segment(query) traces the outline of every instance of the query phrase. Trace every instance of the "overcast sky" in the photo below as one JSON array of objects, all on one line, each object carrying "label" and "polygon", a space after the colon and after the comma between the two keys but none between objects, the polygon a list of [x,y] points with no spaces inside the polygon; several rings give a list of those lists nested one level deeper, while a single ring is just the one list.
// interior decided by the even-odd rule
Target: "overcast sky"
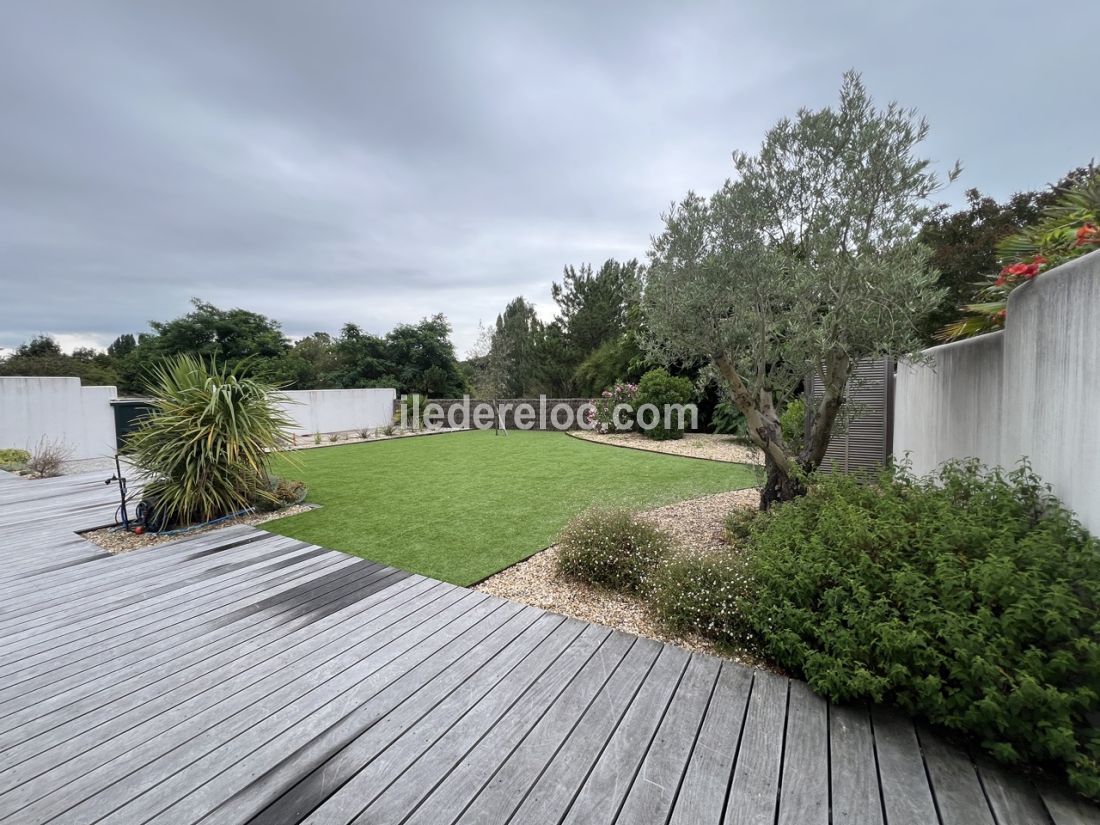
[{"label": "overcast sky", "polygon": [[691,188],[710,193],[730,174],[730,151],[756,147],[768,125],[799,107],[833,104],[843,70],[857,67],[875,98],[916,106],[932,123],[926,152],[944,169],[959,158],[966,172],[944,198],[957,202],[971,185],[998,197],[1045,184],[1097,154],[1100,110],[1095,103],[1094,4],[915,0],[744,2],[415,2],[226,0],[143,3],[33,0],[0,5],[0,347],[16,345],[36,333],[52,333],[65,345],[107,345],[116,335],[185,313],[191,296],[273,315],[292,337],[355,322],[374,333],[440,311],[452,321],[460,356],[509,299],[521,293],[551,316],[550,285],[565,264],[644,255],[663,208]]}]

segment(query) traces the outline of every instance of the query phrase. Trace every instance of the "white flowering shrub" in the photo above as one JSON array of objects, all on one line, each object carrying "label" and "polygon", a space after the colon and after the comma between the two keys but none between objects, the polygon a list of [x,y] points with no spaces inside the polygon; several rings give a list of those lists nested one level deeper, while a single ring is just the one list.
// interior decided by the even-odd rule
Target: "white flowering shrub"
[{"label": "white flowering shrub", "polygon": [[659,617],[673,632],[693,632],[723,644],[743,647],[752,640],[737,604],[750,594],[743,555],[734,549],[705,552],[681,552],[668,557],[653,574],[651,602]]},{"label": "white flowering shrub", "polygon": [[669,551],[671,542],[667,535],[655,527],[638,519],[627,510],[609,509],[594,509],[573,520],[559,536],[559,569],[565,575],[610,589],[634,593],[646,592],[654,568]]}]

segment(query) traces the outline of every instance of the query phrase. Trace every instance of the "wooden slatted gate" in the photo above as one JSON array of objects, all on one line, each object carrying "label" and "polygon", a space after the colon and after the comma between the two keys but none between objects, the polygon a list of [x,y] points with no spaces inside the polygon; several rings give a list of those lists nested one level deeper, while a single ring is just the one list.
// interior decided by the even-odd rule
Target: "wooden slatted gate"
[{"label": "wooden slatted gate", "polygon": [[[894,364],[892,359],[866,359],[857,363],[847,389],[847,404],[855,402],[856,416],[835,430],[820,469],[823,472],[839,471],[846,472],[874,472],[885,466],[892,449]],[[816,374],[810,380],[810,390],[812,398],[819,398],[822,391],[821,379]]]}]

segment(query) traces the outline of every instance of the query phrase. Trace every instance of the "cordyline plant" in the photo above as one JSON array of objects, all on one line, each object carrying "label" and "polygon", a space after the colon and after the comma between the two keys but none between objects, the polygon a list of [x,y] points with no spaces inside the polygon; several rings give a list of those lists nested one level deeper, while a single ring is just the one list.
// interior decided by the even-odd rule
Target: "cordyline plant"
[{"label": "cordyline plant", "polygon": [[[670,362],[711,361],[731,399],[746,417],[750,438],[764,451],[768,472],[761,498],[762,508],[804,493],[804,475],[820,466],[856,363],[861,358],[906,355],[920,348],[918,321],[942,300],[928,250],[916,242],[916,234],[929,213],[928,197],[941,186],[927,161],[913,154],[929,128],[915,113],[892,103],[882,110],[874,106],[857,73],[845,74],[838,109],[805,110],[771,128],[757,154],[734,153],[737,176],[709,199],[690,193],[665,216],[665,230],[653,240],[644,296],[651,356]],[[816,372],[824,391],[812,404],[811,433],[799,451],[783,438],[778,412],[811,372]]]},{"label": "cordyline plant", "polygon": [[278,406],[279,396],[267,385],[190,355],[178,355],[151,370],[149,390],[154,412],[144,418],[126,444],[130,459],[148,478],[143,491],[146,498],[155,503],[165,524],[199,523],[224,516],[272,499],[268,470],[273,453],[288,444],[293,423]]},{"label": "cordyline plant", "polygon": [[978,300],[963,307],[964,317],[940,330],[935,337],[941,341],[951,341],[1001,329],[1006,319],[1008,298],[1014,289],[1054,267],[1100,248],[1100,173],[1089,180],[1062,193],[1057,201],[1045,209],[1039,222],[1003,239],[996,247],[1002,265],[998,274],[990,276],[978,293]]}]

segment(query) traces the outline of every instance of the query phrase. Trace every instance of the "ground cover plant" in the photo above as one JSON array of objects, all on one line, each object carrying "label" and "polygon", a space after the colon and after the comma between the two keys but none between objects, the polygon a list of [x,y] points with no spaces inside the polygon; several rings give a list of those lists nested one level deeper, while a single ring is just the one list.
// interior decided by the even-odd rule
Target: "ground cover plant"
[{"label": "ground cover plant", "polygon": [[470,431],[348,445],[337,449],[309,450],[294,454],[299,467],[295,472],[310,488],[310,499],[322,508],[265,524],[265,529],[461,585],[474,583],[550,545],[569,520],[595,505],[641,509],[724,491],[755,486],[757,469],[744,465],[704,461],[595,444],[560,433]]},{"label": "ground cover plant", "polygon": [[888,702],[943,727],[976,738],[994,757],[1009,763],[1049,766],[1065,773],[1076,790],[1100,798],[1100,735],[1093,716],[1100,710],[1100,543],[1084,530],[1025,466],[1012,472],[986,471],[974,462],[946,464],[933,478],[915,479],[901,472],[872,486],[841,475],[817,480],[809,495],[760,516],[750,527],[743,569],[730,576],[748,576],[739,612],[775,663],[805,678],[817,692],[833,700]]},{"label": "ground cover plant", "polygon": [[31,457],[30,452],[25,450],[13,448],[0,449],[0,470],[12,472],[18,472],[25,468],[27,463]]},{"label": "ground cover plant", "polygon": [[586,512],[569,523],[558,538],[559,553],[558,560],[561,573],[610,589],[631,593],[643,593],[648,590],[650,577],[659,563],[670,551],[672,544],[668,536],[657,528],[639,519],[628,510],[598,508]]}]

